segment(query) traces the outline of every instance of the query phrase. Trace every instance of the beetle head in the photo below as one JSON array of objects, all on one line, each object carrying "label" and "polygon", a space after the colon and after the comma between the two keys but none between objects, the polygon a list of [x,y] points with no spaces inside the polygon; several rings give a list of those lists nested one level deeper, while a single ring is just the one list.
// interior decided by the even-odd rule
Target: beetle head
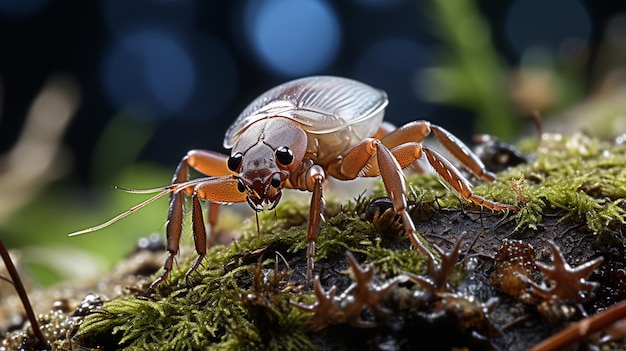
[{"label": "beetle head", "polygon": [[289,175],[288,170],[280,169],[277,165],[277,158],[273,149],[267,145],[260,143],[250,149],[244,154],[240,152],[235,153],[228,159],[228,165],[231,170],[235,169],[239,171],[238,182],[238,188],[240,192],[247,192],[247,200],[250,206],[256,211],[261,211],[267,209],[273,209],[277,204],[280,199],[283,186]]},{"label": "beetle head", "polygon": [[233,147],[228,163],[228,168],[232,171],[238,173],[238,191],[245,192],[248,204],[256,211],[271,210],[277,205],[281,197],[283,188],[290,175],[300,164],[305,152],[307,140],[306,135],[301,128],[289,120],[282,118],[274,118],[257,122],[250,127],[237,141]]}]

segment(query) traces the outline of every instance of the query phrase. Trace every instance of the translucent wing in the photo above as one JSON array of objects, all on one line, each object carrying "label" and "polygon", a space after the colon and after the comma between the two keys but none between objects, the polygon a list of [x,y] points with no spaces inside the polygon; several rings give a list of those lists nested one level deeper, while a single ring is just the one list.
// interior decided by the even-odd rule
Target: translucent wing
[{"label": "translucent wing", "polygon": [[[290,81],[269,90],[253,101],[238,117],[225,134],[224,148],[231,148],[236,140],[247,127],[260,119],[277,116],[288,118],[300,124],[306,132],[316,134],[329,133],[366,120],[375,117],[382,117],[382,113],[388,102],[385,92],[351,79],[329,76],[316,76]],[[374,124],[374,131],[378,126]]]}]

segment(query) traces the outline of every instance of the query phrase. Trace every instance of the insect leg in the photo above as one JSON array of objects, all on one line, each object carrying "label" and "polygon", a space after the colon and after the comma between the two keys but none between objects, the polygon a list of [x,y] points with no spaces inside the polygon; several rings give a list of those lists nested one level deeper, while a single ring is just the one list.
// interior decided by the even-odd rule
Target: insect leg
[{"label": "insect leg", "polygon": [[185,275],[185,280],[189,286],[189,277],[198,267],[205,256],[207,251],[207,236],[201,206],[196,193],[192,197],[192,226],[195,248],[198,255]]},{"label": "insect leg", "polygon": [[160,277],[155,280],[148,288],[145,292],[150,293],[157,287],[168,277],[173,267],[173,262],[179,251],[179,245],[182,228],[183,216],[183,197],[184,193],[181,190],[172,194],[170,205],[166,230],[167,236],[167,250],[169,254],[163,266],[164,270]]},{"label": "insect leg", "polygon": [[[207,246],[206,232],[199,202],[192,186],[185,186],[178,191],[172,192],[170,196],[170,205],[167,226],[167,250],[169,254],[164,264],[164,270],[161,276],[150,285],[147,291],[152,291],[168,277],[173,267],[173,262],[179,251],[179,243],[182,230],[183,216],[183,194],[193,195],[193,228],[195,245],[198,256],[186,275],[187,281],[190,274],[195,271],[206,254]],[[172,184],[178,184],[186,182],[189,177],[189,166],[207,175],[227,175],[232,173],[227,167],[227,155],[201,150],[191,150],[179,163],[173,176]],[[209,215],[210,234],[217,220],[217,211],[214,206],[209,206],[213,211]],[[210,198],[204,197],[206,199],[211,200]]]},{"label": "insect leg", "polygon": [[501,211],[509,210],[514,211],[518,210],[517,206],[502,203],[488,200],[473,193],[470,183],[465,179],[457,168],[435,151],[427,147],[422,147],[424,153],[428,161],[434,169],[451,188],[464,198],[478,205],[486,207],[492,210]]},{"label": "insect leg", "polygon": [[[407,166],[421,156],[421,147],[419,143],[407,143],[397,146],[391,152],[380,140],[373,138],[368,138],[358,144],[346,154],[329,167],[329,174],[338,179],[353,179],[360,176],[374,176],[381,175],[386,190],[393,204],[394,212],[401,217],[406,234],[410,239],[413,246],[425,255],[435,259],[426,240],[417,233],[413,221],[407,212],[406,186],[403,173],[402,166]],[[402,165],[397,161],[401,159]]]},{"label": "insect leg", "polygon": [[413,246],[423,254],[429,256],[433,261],[437,261],[428,244],[424,238],[417,233],[413,221],[406,210],[407,205],[406,190],[406,186],[403,172],[400,165],[390,150],[378,140],[374,140],[373,144],[375,147],[378,165],[381,177],[386,190],[392,201],[396,214],[400,216],[404,225],[405,231]]},{"label": "insect leg", "polygon": [[409,142],[420,142],[432,133],[449,152],[462,163],[465,168],[478,178],[490,181],[497,179],[495,175],[487,170],[482,162],[461,140],[445,129],[441,127],[422,120],[408,123],[382,137],[381,141],[387,148],[392,149],[402,144]]},{"label": "insect leg", "polygon": [[181,162],[182,165],[183,161],[187,166],[191,167],[206,175],[213,176],[220,176],[233,174],[233,172],[229,170],[227,164],[228,156],[224,154],[205,150],[196,149],[188,152]]},{"label": "insect leg", "polygon": [[164,264],[164,271],[160,277],[151,284],[147,291],[148,292],[152,291],[166,279],[173,267],[173,262],[175,257],[179,251],[179,243],[181,235],[183,222],[183,205],[184,195],[191,192],[193,205],[192,214],[192,224],[196,249],[199,256],[187,273],[186,277],[197,269],[207,250],[206,232],[201,208],[199,200],[202,199],[216,204],[225,203],[244,202],[246,199],[245,195],[237,190],[237,179],[233,176],[222,176],[218,177],[208,177],[195,179],[194,181],[183,183],[184,188],[181,188],[174,193],[171,199],[166,230],[167,236],[167,249],[169,255]]},{"label": "insect leg", "polygon": [[[204,174],[210,176],[223,176],[232,174],[227,165],[228,156],[223,154],[209,151],[196,149],[189,151],[185,157],[180,162],[175,172],[172,180],[172,184],[182,183],[188,180],[189,175],[189,166]],[[217,221],[219,210],[219,204],[211,203],[207,209],[209,229],[209,239],[207,248],[211,247],[214,241],[213,232],[213,228]],[[189,187],[184,190],[188,195],[192,195],[193,188]]]},{"label": "insect leg", "polygon": [[447,150],[451,152],[463,165],[468,170],[477,178],[489,181],[493,181],[497,178],[495,174],[487,170],[482,161],[466,145],[455,136],[442,127],[435,125],[431,125],[431,129],[433,134]]},{"label": "insect leg", "polygon": [[420,142],[431,134],[430,122],[421,120],[423,121],[416,121],[410,122],[392,131],[380,138],[381,142],[388,148],[391,149],[407,142]]},{"label": "insect leg", "polygon": [[308,226],[307,227],[307,239],[308,243],[307,250],[307,267],[306,286],[309,287],[310,285],[314,267],[314,260],[316,245],[316,240],[320,231],[321,221],[323,220],[324,204],[322,190],[322,186],[326,176],[324,171],[319,165],[314,165],[309,169],[308,174],[309,188],[312,192]]},{"label": "insect leg", "polygon": [[219,214],[220,207],[220,203],[209,202],[207,206],[206,213],[207,211],[208,224],[209,232],[207,236],[208,240],[207,239],[206,245],[207,249],[212,247],[216,240],[217,239],[213,233],[213,229],[217,223]]}]

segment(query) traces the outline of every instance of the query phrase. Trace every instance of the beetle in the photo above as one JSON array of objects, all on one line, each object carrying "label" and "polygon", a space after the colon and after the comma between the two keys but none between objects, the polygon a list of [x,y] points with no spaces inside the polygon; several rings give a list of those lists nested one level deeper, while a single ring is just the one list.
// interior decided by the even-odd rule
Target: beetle
[{"label": "beetle", "polygon": [[[307,287],[314,268],[315,245],[323,216],[323,185],[328,177],[344,180],[366,177],[381,176],[385,188],[413,246],[425,255],[433,256],[426,241],[416,232],[414,223],[407,212],[406,186],[402,170],[424,156],[440,178],[462,197],[483,207],[498,211],[517,210],[516,206],[488,200],[473,193],[470,184],[455,166],[434,150],[420,143],[431,133],[478,179],[490,181],[497,179],[459,139],[443,128],[427,121],[414,121],[395,129],[382,121],[388,100],[385,92],[351,79],[331,76],[314,76],[291,81],[268,90],[250,103],[226,131],[223,146],[231,151],[230,156],[217,152],[202,150],[191,150],[182,159],[175,172],[170,186],[139,192],[160,191],[160,193],[103,224],[74,234],[96,230],[108,225],[166,194],[171,194],[166,230],[168,255],[161,276],[148,287],[150,292],[165,280],[172,269],[174,257],[178,254],[183,221],[183,204],[185,196],[190,196],[192,204],[192,228],[197,258],[186,273],[187,278],[196,270],[207,252],[207,236],[200,199],[208,202],[208,234],[217,221],[218,208],[220,204],[247,202],[252,209],[258,212],[275,208],[281,198],[283,189],[294,189],[312,192],[307,229]],[[207,176],[188,180],[190,167]]]}]

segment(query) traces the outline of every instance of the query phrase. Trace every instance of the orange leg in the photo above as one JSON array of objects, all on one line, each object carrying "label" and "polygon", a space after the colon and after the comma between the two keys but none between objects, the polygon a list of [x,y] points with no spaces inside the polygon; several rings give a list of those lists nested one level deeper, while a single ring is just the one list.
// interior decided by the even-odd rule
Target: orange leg
[{"label": "orange leg", "polygon": [[381,138],[381,142],[390,149],[408,142],[420,142],[432,133],[449,152],[462,163],[463,166],[475,176],[480,179],[491,181],[495,180],[496,176],[487,170],[484,165],[476,155],[461,141],[451,133],[439,126],[432,124],[427,121],[417,121],[406,124]]},{"label": "orange leg", "polygon": [[464,198],[480,206],[490,208],[488,209],[499,211],[504,211],[508,210],[513,211],[519,210],[517,206],[502,203],[489,200],[486,199],[473,193],[471,189],[471,184],[463,176],[457,168],[437,152],[427,147],[422,147],[423,152],[426,156],[428,161],[435,170],[451,188]]},{"label": "orange leg", "polygon": [[[460,155],[464,164],[478,176],[484,179],[491,180],[495,179],[494,175],[485,170],[481,162],[455,137],[441,128],[432,126],[427,122],[413,122],[387,135],[381,140],[370,138],[364,140],[346,154],[328,167],[329,174],[339,179],[351,179],[361,176],[372,176],[381,175],[386,191],[391,199],[396,213],[401,217],[406,232],[415,248],[434,258],[425,239],[416,232],[414,224],[407,212],[406,186],[402,169],[413,163],[424,154],[434,169],[450,186],[456,192],[468,200],[493,210],[517,210],[516,206],[501,203],[488,200],[473,193],[470,184],[452,164],[432,149],[422,146],[418,141],[423,139],[432,130],[453,154]],[[391,151],[388,146],[392,147]]]},{"label": "orange leg", "polygon": [[364,140],[329,167],[329,174],[339,179],[353,179],[361,175],[370,176],[380,175],[386,190],[393,204],[394,210],[401,218],[407,235],[410,239],[413,246],[421,252],[435,259],[425,239],[416,232],[414,223],[406,210],[407,206],[406,187],[402,167],[397,159],[402,159],[404,165],[409,165],[421,156],[421,146],[417,143],[410,143],[394,148],[396,155],[385,146],[379,139],[369,138]]},{"label": "orange leg", "polygon": [[180,162],[173,176],[172,184],[187,182],[189,174],[189,166],[203,173],[216,176],[200,179],[189,186],[179,189],[171,194],[166,231],[168,256],[164,264],[164,270],[160,277],[149,286],[148,291],[151,291],[159,285],[167,278],[173,267],[173,262],[179,251],[179,245],[183,223],[183,212],[184,194],[192,196],[192,224],[195,247],[198,256],[186,274],[186,278],[196,270],[206,254],[207,246],[207,235],[199,199],[209,200],[209,243],[213,242],[212,228],[217,222],[219,203],[241,202],[245,201],[245,196],[237,190],[237,181],[231,176],[232,172],[227,167],[227,155],[200,150],[191,150]]},{"label": "orange leg", "polygon": [[[397,151],[406,148],[412,149],[416,147],[414,142],[419,142],[432,133],[472,174],[481,179],[492,181],[497,177],[486,169],[484,165],[470,149],[452,134],[443,128],[425,121],[418,121],[409,123],[394,131],[384,136],[380,141],[388,147],[393,147],[392,151],[404,169],[411,160],[411,153],[407,152],[401,153]],[[433,168],[452,189],[464,198],[481,206],[500,211],[507,210],[518,210],[516,206],[488,200],[473,193],[470,184],[455,166],[434,150],[424,146],[419,145],[420,150],[413,153],[419,158],[424,153],[427,160]]]},{"label": "orange leg", "polygon": [[202,209],[196,193],[194,192],[192,199],[192,229],[195,248],[198,255],[191,266],[185,274],[185,280],[189,286],[189,275],[198,268],[201,262],[206,255],[207,247],[207,241],[206,230],[202,214]]},{"label": "orange leg", "polygon": [[314,261],[316,245],[316,240],[320,230],[321,222],[323,220],[324,204],[322,191],[324,182],[326,178],[324,170],[318,165],[314,165],[307,172],[308,187],[312,192],[311,204],[309,211],[309,219],[307,227],[307,239],[308,243],[307,250],[307,267],[306,286],[309,287],[314,267]]},{"label": "orange leg", "polygon": [[[496,180],[496,175],[486,170],[484,165],[468,147],[452,134],[443,128],[425,121],[415,121],[407,124],[391,132],[383,137],[380,141],[386,146],[392,148],[392,152],[403,168],[412,162],[411,157],[416,156],[415,160],[425,154],[427,160],[433,168],[452,189],[464,198],[477,204],[497,211],[510,210],[514,211],[519,209],[515,206],[488,200],[473,193],[470,184],[455,166],[435,151],[425,146],[421,146],[418,142],[427,137],[431,132],[462,164],[466,168],[476,177],[489,181]],[[411,154],[410,150],[414,150]]]},{"label": "orange leg", "polygon": [[171,196],[166,232],[168,256],[164,264],[161,276],[157,279],[148,287],[147,292],[148,294],[152,291],[166,279],[173,267],[173,262],[175,257],[179,251],[179,245],[183,216],[183,200],[182,193],[178,192]]}]

